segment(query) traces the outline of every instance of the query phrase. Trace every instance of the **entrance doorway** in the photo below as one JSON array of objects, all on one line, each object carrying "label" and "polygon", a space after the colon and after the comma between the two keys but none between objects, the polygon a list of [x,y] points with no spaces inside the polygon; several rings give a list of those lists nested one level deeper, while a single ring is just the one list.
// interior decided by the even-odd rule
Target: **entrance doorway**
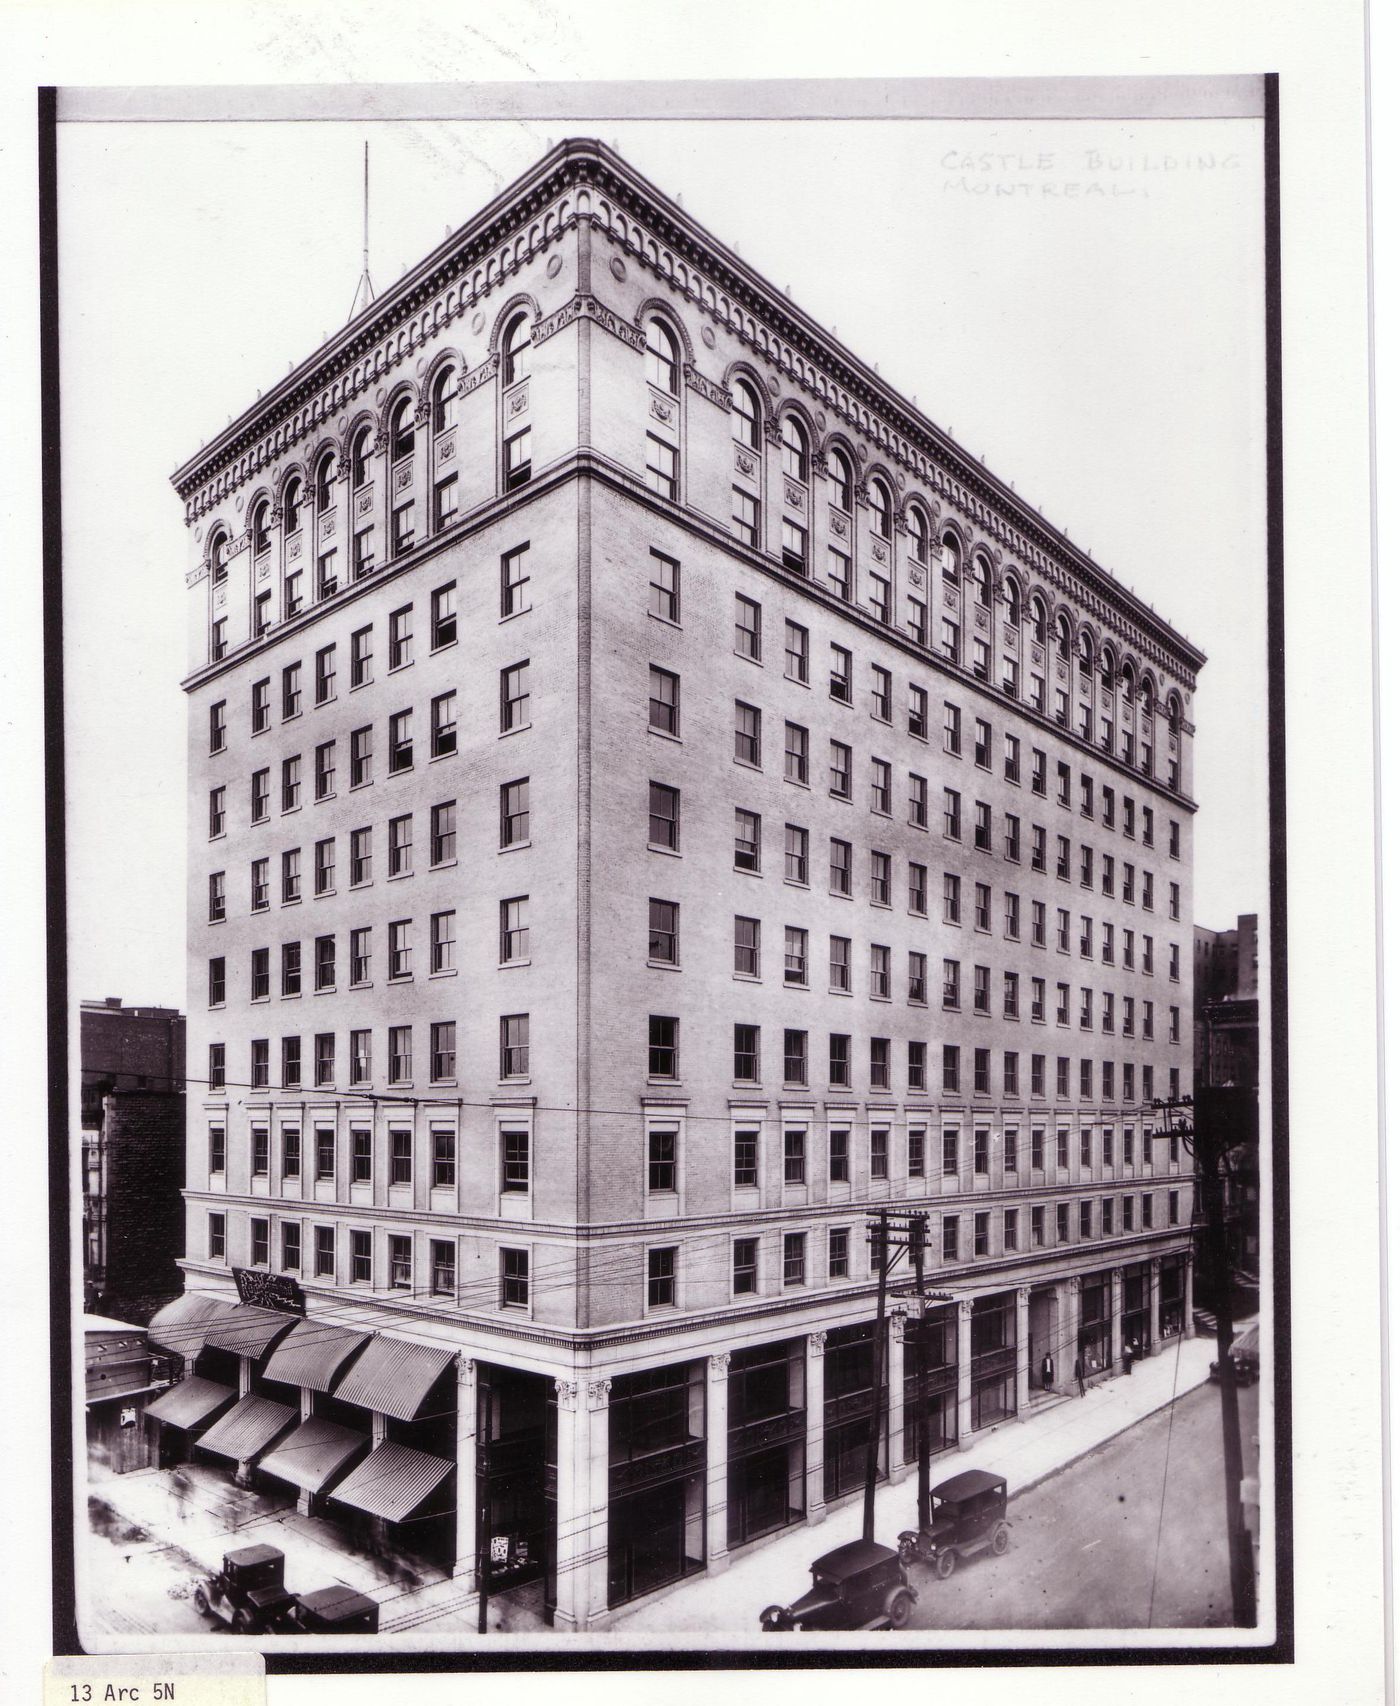
[{"label": "entrance doorway", "polygon": [[[1066,1347],[1061,1341],[1058,1292],[1052,1287],[1031,1292],[1027,1316],[1028,1328],[1028,1382],[1032,1398],[1047,1391],[1058,1391],[1072,1371],[1073,1355],[1069,1354],[1069,1365],[1065,1365]],[[1047,1356],[1051,1365],[1047,1382],[1045,1366]]]}]

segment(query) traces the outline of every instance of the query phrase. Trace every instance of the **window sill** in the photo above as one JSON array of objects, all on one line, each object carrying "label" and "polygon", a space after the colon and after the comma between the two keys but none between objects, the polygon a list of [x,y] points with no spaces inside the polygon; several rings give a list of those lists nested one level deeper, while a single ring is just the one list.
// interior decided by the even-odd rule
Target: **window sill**
[{"label": "window sill", "polygon": [[662,846],[648,842],[648,851],[679,859],[682,855],[679,849]]},{"label": "window sill", "polygon": [[498,620],[502,624],[516,619],[532,612],[532,605],[525,605],[518,609],[502,615]]},{"label": "window sill", "polygon": [[450,749],[431,753],[429,760],[429,765],[457,756],[457,749],[455,746]]},{"label": "window sill", "polygon": [[403,672],[407,669],[413,667],[415,660],[411,658],[397,664],[391,663],[386,672],[387,676]]},{"label": "window sill", "polygon": [[458,975],[456,968],[451,968],[430,972],[428,975],[430,979],[437,979],[452,978]]},{"label": "window sill", "polygon": [[386,882],[391,883],[411,879],[414,874],[411,870],[407,871],[392,872],[385,878]]},{"label": "window sill", "polygon": [[[530,730],[533,726],[532,722],[525,722],[498,732],[498,740],[507,738]],[[450,756],[450,754],[444,754],[441,756]]]},{"label": "window sill", "polygon": [[648,734],[653,737],[667,741],[677,745],[683,744],[682,738],[678,735],[648,724]]},{"label": "window sill", "polygon": [[[533,961],[528,958],[502,961],[498,962],[498,969],[518,969],[530,966]],[[649,964],[661,962],[649,962]]]},{"label": "window sill", "polygon": [[853,894],[849,891],[843,891],[832,889],[828,889],[829,898],[844,899],[842,900],[853,901]]},{"label": "window sill", "polygon": [[[648,958],[646,964],[649,969],[658,969],[673,972],[679,972],[683,969],[678,962],[664,961]],[[527,964],[530,962],[519,962]]]},{"label": "window sill", "polygon": [[374,778],[370,777],[360,781],[350,783],[349,792],[354,792],[369,788],[374,785]]}]

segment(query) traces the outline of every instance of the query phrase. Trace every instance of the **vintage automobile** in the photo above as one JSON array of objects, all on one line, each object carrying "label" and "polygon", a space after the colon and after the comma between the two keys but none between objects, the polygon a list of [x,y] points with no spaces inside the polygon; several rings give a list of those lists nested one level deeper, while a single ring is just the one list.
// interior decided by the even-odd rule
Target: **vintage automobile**
[{"label": "vintage automobile", "polygon": [[939,1579],[951,1577],[959,1560],[988,1549],[1000,1557],[1009,1547],[1010,1529],[1006,1520],[1007,1492],[1005,1478],[980,1470],[966,1470],[930,1490],[930,1519],[917,1530],[904,1531],[899,1538],[899,1558],[906,1565],[915,1561],[932,1564]]},{"label": "vintage automobile", "polygon": [[897,1552],[878,1543],[861,1540],[843,1545],[817,1559],[811,1566],[812,1587],[788,1607],[770,1605],[760,1615],[760,1625],[765,1632],[833,1630],[902,1629],[908,1621],[918,1594],[909,1584]]},{"label": "vintage automobile", "polygon": [[284,1586],[284,1554],[280,1549],[260,1543],[226,1553],[219,1573],[199,1583],[193,1591],[193,1602],[201,1614],[212,1616],[228,1625],[239,1634],[263,1633],[277,1629],[289,1614],[295,1598]]},{"label": "vintage automobile", "polygon": [[372,1598],[339,1584],[296,1596],[290,1612],[289,1627],[293,1632],[346,1634],[353,1633],[377,1633],[379,1624],[379,1606]]},{"label": "vintage automobile", "polygon": [[[1257,1383],[1260,1377],[1259,1331],[1256,1324],[1248,1327],[1235,1338],[1230,1349],[1229,1358],[1233,1367],[1236,1386],[1245,1386]],[[1209,1376],[1212,1382],[1219,1383],[1220,1371],[1218,1362],[1211,1362]]]}]

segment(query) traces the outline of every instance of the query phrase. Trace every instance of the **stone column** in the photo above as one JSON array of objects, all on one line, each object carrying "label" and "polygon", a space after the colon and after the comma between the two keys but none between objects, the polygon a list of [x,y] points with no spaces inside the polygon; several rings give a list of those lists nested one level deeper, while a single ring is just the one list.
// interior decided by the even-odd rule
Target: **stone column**
[{"label": "stone column", "polygon": [[806,1385],[806,1445],[807,1521],[810,1526],[823,1522],[827,1513],[824,1491],[824,1420],[825,1398],[824,1362],[826,1334],[823,1330],[808,1334],[807,1342]]},{"label": "stone column", "polygon": [[1018,1414],[1024,1413],[1029,1401],[1029,1287],[1024,1286],[1016,1288],[1015,1301],[1016,1369],[1016,1409]]},{"label": "stone column", "polygon": [[[456,1509],[454,1577],[464,1581],[468,1592],[475,1594],[478,1588],[478,1502],[477,1479],[478,1429],[478,1374],[476,1361],[460,1355],[457,1362],[455,1438],[456,1480],[455,1505]],[[371,1411],[371,1441],[375,1446],[383,1441],[387,1426],[385,1417],[377,1411]]]},{"label": "stone column", "polygon": [[1160,1328],[1160,1277],[1161,1261],[1160,1257],[1152,1257],[1150,1261],[1149,1284],[1148,1331],[1147,1351],[1149,1355],[1155,1355],[1159,1351],[1161,1339]]},{"label": "stone column", "polygon": [[1123,1344],[1122,1321],[1124,1287],[1122,1268],[1113,1268],[1110,1274],[1110,1360],[1114,1374],[1122,1372],[1122,1360]]},{"label": "stone column", "polygon": [[556,1504],[556,1589],[555,1628],[582,1630],[597,1622],[607,1611],[608,1443],[608,1395],[612,1381],[603,1378],[583,1384],[556,1379],[558,1426]]},{"label": "stone column", "polygon": [[957,1441],[959,1450],[969,1450],[972,1444],[972,1401],[971,1332],[972,1300],[960,1299],[957,1303]]},{"label": "stone column", "polygon": [[585,1579],[585,1591],[581,1607],[585,1628],[603,1616],[608,1605],[609,1453],[609,1396],[612,1379],[593,1379],[587,1385],[587,1409],[583,1418],[586,1430],[584,1462],[586,1466],[588,1495],[588,1522],[581,1551],[590,1560],[581,1572]]},{"label": "stone column", "polygon": [[[892,1484],[902,1481],[909,1471],[904,1445],[905,1413],[905,1351],[908,1310],[897,1308],[891,1312],[887,1364],[888,1408],[888,1480]],[[912,1417],[907,1425],[915,1426]]]},{"label": "stone column", "polygon": [[1080,1337],[1082,1320],[1081,1309],[1081,1277],[1076,1275],[1069,1278],[1068,1285],[1068,1298],[1066,1339],[1067,1379],[1066,1390],[1078,1396],[1078,1384],[1074,1377],[1075,1364],[1081,1358]]},{"label": "stone column", "polygon": [[715,1575],[727,1569],[730,1561],[727,1540],[728,1472],[728,1388],[730,1353],[722,1352],[709,1356],[706,1410],[706,1511],[705,1534],[707,1574]]},{"label": "stone column", "polygon": [[1193,1296],[1194,1292],[1194,1251],[1187,1250],[1184,1269],[1182,1334],[1189,1340],[1195,1337]]},{"label": "stone column", "polygon": [[1061,1393],[1072,1393],[1076,1390],[1073,1380],[1073,1366],[1077,1348],[1077,1327],[1072,1318],[1071,1283],[1064,1279],[1055,1285],[1055,1321],[1051,1352],[1055,1375],[1052,1389]]}]

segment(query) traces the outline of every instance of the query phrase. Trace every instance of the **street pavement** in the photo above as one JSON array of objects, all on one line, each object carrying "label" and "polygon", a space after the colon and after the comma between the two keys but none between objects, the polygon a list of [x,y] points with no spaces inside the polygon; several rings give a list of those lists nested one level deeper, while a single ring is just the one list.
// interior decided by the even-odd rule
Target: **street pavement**
[{"label": "street pavement", "polygon": [[[915,1629],[1117,1629],[1229,1627],[1232,1623],[1219,1392],[1211,1385],[1193,1391],[1169,1410],[1160,1411],[1010,1502],[1011,1547],[1001,1559],[986,1553],[962,1563],[952,1578],[942,1583],[926,1566],[912,1566],[909,1579],[921,1595],[910,1623]],[[1241,1434],[1246,1446],[1258,1430],[1258,1387],[1240,1393]]]}]

